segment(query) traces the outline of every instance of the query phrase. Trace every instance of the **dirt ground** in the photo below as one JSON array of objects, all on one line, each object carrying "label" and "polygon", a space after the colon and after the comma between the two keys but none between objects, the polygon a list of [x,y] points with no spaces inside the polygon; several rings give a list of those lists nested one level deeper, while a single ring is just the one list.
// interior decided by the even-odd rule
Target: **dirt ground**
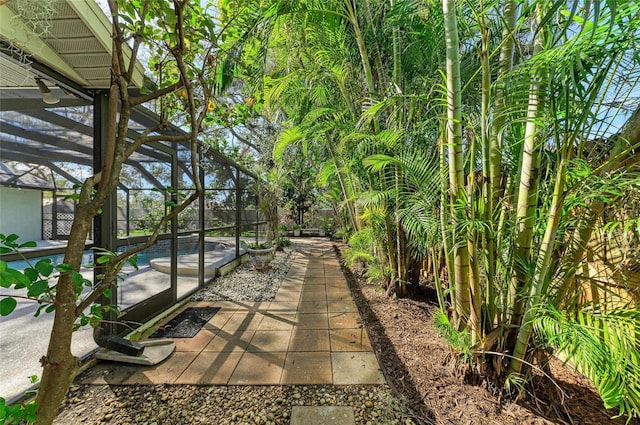
[{"label": "dirt ground", "polygon": [[[564,396],[550,383],[541,385],[535,393],[520,401],[501,401],[488,390],[486,382],[476,385],[466,384],[456,366],[450,348],[432,325],[432,314],[438,305],[434,295],[425,290],[419,297],[411,299],[390,299],[374,285],[365,283],[346,270],[353,293],[388,381],[394,390],[403,395],[419,420],[426,424],[453,425],[522,425],[567,424],[575,425],[626,424],[626,418],[611,419],[618,411],[605,410],[600,398],[590,382],[555,359],[551,362],[551,370],[556,383],[563,390]],[[640,420],[632,419],[628,424],[639,425]]]}]

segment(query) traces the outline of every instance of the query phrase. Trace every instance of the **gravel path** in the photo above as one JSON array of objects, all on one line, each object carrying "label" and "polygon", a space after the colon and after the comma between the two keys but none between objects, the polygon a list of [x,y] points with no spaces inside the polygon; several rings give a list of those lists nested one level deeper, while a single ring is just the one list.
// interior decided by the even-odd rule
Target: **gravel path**
[{"label": "gravel path", "polygon": [[290,267],[291,261],[296,252],[294,248],[285,248],[284,252],[277,252],[275,257],[271,262],[266,270],[260,271],[253,270],[250,262],[243,263],[230,273],[215,280],[209,285],[192,296],[192,301],[213,301],[224,300],[247,301],[268,301],[273,299]]},{"label": "gravel path", "polygon": [[389,424],[406,425],[415,423],[403,413],[403,408],[391,394],[387,386],[179,386],[175,385],[145,386],[84,386],[72,387],[67,403],[55,423],[60,425],[113,423],[118,424],[162,425],[202,424],[279,425],[289,425],[292,408],[296,406],[352,406],[357,425]]},{"label": "gravel path", "polygon": [[[287,425],[290,421],[293,406],[349,406],[353,408],[357,425],[391,424],[410,425],[415,423],[401,401],[396,397],[386,385],[317,386],[212,386],[172,385],[142,385],[120,386],[96,385],[77,385],[72,387],[55,423],[60,425],[83,424],[106,424],[177,425],[192,424]],[[296,253],[295,245],[284,252],[279,252],[268,270],[261,272],[253,271],[249,263],[244,263],[228,275],[219,278],[192,296],[193,301],[237,300],[250,301],[267,301],[273,299]]]}]

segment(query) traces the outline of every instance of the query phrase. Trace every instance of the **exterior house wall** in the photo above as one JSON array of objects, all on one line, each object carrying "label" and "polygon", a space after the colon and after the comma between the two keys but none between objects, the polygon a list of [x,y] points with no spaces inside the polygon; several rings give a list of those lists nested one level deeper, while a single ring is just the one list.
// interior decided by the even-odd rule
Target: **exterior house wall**
[{"label": "exterior house wall", "polygon": [[0,232],[6,235],[11,234],[16,234],[20,236],[20,241],[38,240],[42,240],[42,210],[41,191],[30,189],[20,189],[8,187],[0,187]]}]

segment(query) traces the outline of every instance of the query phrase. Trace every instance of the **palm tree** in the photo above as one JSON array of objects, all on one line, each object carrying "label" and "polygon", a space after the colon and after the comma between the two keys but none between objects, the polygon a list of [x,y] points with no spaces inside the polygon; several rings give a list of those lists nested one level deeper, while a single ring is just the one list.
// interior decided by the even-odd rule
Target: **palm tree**
[{"label": "palm tree", "polygon": [[[474,3],[443,0],[440,8],[430,2],[392,0],[388,2],[350,1],[316,2],[309,0],[280,15],[280,39],[272,39],[268,91],[273,107],[286,112],[289,125],[276,151],[293,142],[314,144],[326,170],[333,170],[354,230],[362,230],[354,256],[375,263],[389,288],[405,278],[407,265],[416,259],[431,257],[434,265],[444,256],[450,288],[438,294],[442,310],[451,309],[454,329],[470,335],[470,350],[509,385],[530,371],[529,365],[544,338],[568,355],[575,353],[561,333],[564,328],[590,336],[591,346],[615,343],[616,355],[634,345],[630,338],[617,339],[603,327],[613,325],[634,329],[628,321],[611,319],[610,306],[590,299],[591,316],[580,299],[583,281],[577,276],[602,212],[630,187],[635,176],[627,167],[637,166],[638,112],[616,138],[608,128],[617,108],[637,90],[637,56],[632,53],[638,39],[637,8],[629,1],[616,1],[616,8],[590,2],[569,6],[563,1],[537,1],[525,6],[511,0]],[[628,412],[638,407],[633,397],[638,381],[621,379],[620,373],[593,365],[585,367],[604,394],[614,385],[618,405]],[[588,154],[590,141],[599,138],[616,144],[598,163]],[[588,316],[591,332],[568,319]],[[380,239],[367,253],[361,241],[372,236]],[[604,369],[610,378],[594,375]],[[626,79],[612,77],[623,71]],[[540,305],[552,305],[556,310],[544,309]],[[625,318],[629,311],[615,310]],[[296,50],[296,58],[284,53]]]},{"label": "palm tree", "polygon": [[[502,135],[501,156],[490,155],[495,146],[484,147],[484,160],[498,159],[506,154],[518,156],[518,167],[511,167],[512,176],[507,178],[520,184],[503,187],[495,186],[485,198],[492,206],[496,198],[503,204],[502,217],[496,223],[494,206],[486,217],[492,222],[491,227],[510,232],[511,236],[496,246],[495,256],[482,263],[500,265],[497,275],[507,284],[497,288],[505,302],[501,316],[509,319],[513,337],[504,339],[505,343],[499,351],[511,352],[510,373],[518,374],[531,362],[532,332],[544,315],[539,306],[552,302],[567,314],[573,314],[574,308],[565,310],[569,305],[550,295],[557,294],[552,277],[562,270],[564,278],[576,270],[581,258],[568,269],[566,261],[556,261],[562,251],[562,230],[575,225],[579,236],[584,229],[571,213],[576,207],[577,188],[572,177],[586,158],[584,145],[588,139],[604,136],[600,121],[593,116],[604,104],[606,97],[614,94],[610,84],[612,72],[622,65],[637,33],[635,26],[628,27],[624,14],[602,12],[593,16],[587,9],[573,10],[565,15],[557,12],[563,5],[560,1],[550,5],[540,2],[530,9],[531,16],[522,11],[520,21],[534,22],[532,50],[519,57],[512,72],[499,62],[496,105],[484,105],[484,114],[497,116],[499,123],[493,133]],[[633,394],[635,381],[620,381],[617,377],[616,395],[632,390],[628,396],[619,398],[619,405],[629,412],[637,407]],[[600,387],[604,395],[611,389],[613,380],[592,376],[595,382],[607,382]],[[511,19],[505,19],[505,35],[510,39],[518,34],[519,29],[510,27]],[[482,168],[489,172],[488,181],[497,184],[492,168],[499,164],[494,163]],[[509,17],[513,6],[507,2],[505,16]],[[615,172],[615,166],[602,165],[608,173]],[[484,323],[494,324],[494,316],[483,318]],[[493,345],[488,338],[482,346],[485,350]],[[482,141],[492,140],[481,130]],[[480,246],[491,246],[494,242],[489,239]],[[511,107],[505,107],[504,100],[511,99]],[[504,194],[501,199],[496,196],[496,189]],[[497,276],[491,268],[485,274]],[[599,344],[607,344],[608,338],[602,338]],[[494,282],[487,282],[487,287],[493,289]],[[509,55],[506,51],[502,46],[503,58]],[[598,370],[591,365],[584,370]],[[569,16],[566,20],[558,19],[559,16]],[[551,25],[552,20],[564,23]],[[634,14],[632,7],[626,13]],[[608,369],[607,374],[617,375]],[[624,148],[613,155],[620,155]],[[503,91],[510,86],[511,92]],[[484,68],[491,65],[485,61]],[[580,361],[589,361],[583,356]],[[588,206],[598,206],[597,202]]]}]

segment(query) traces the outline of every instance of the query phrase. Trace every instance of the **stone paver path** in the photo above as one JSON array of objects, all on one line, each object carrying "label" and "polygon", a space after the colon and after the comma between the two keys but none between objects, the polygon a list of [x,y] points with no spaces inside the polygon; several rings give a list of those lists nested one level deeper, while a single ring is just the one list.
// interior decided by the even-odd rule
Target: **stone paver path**
[{"label": "stone paver path", "polygon": [[176,351],[165,361],[155,366],[140,366],[100,363],[85,379],[83,383],[120,385],[135,384],[296,385],[330,384],[339,385],[364,384],[385,384],[384,379],[332,246],[329,242],[317,240],[302,244],[303,248],[293,259],[291,267],[274,300],[270,302],[245,302],[227,301],[190,303],[186,306],[217,306],[222,308],[194,338],[176,339]]},{"label": "stone paver path", "polygon": [[354,413],[352,408],[344,406],[293,406],[290,425],[350,425],[355,423]]}]

